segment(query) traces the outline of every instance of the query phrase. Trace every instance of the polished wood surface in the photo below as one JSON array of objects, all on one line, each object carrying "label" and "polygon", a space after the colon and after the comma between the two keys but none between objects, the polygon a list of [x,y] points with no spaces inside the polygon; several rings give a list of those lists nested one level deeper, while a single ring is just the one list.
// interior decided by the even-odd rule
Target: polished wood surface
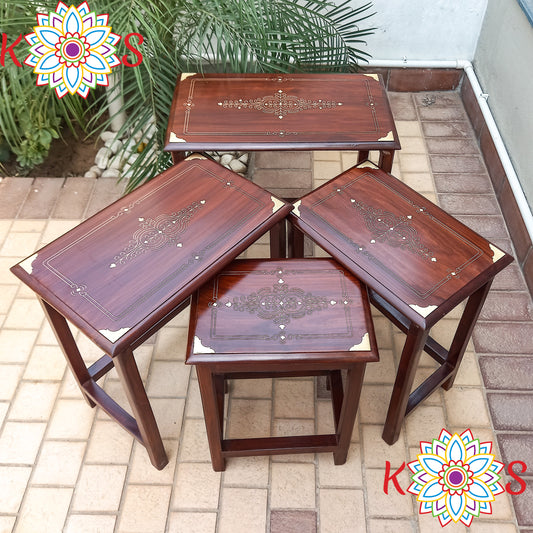
[{"label": "polished wood surface", "polygon": [[[333,452],[334,464],[343,464],[346,460],[361,391],[366,363],[379,360],[366,288],[346,270],[330,259],[288,259],[282,260],[236,260],[200,289],[192,299],[186,363],[196,365],[213,468],[217,471],[224,470],[226,457],[323,452]],[[274,437],[263,434],[247,438],[224,438],[224,402],[225,380],[311,376],[327,375],[331,391],[335,433],[329,434]],[[346,388],[341,377],[341,369],[346,369]]]},{"label": "polished wood surface", "polygon": [[[295,203],[290,219],[297,228],[307,234],[336,259],[368,285],[372,303],[407,335],[402,352],[383,430],[383,439],[390,444],[397,442],[404,418],[440,386],[448,390],[453,384],[476,322],[495,275],[512,262],[513,258],[464,225],[397,179],[368,162],[340,175]],[[467,300],[449,349],[445,348],[429,335],[431,327],[456,306]],[[418,363],[424,350],[438,363],[439,367],[412,392]]]},{"label": "polished wood surface", "polygon": [[422,196],[389,174],[377,168],[354,167],[296,202],[290,217],[292,223],[313,238],[321,246],[405,315],[422,327],[429,327],[512,261],[512,257],[496,247]]},{"label": "polished wood surface", "polygon": [[114,355],[133,342],[162,319],[206,280],[288,213],[289,206],[254,184],[210,160],[193,158],[174,167],[102,211],[14,267],[12,271],[41,296],[72,321],[107,353]]},{"label": "polished wood surface", "polygon": [[[85,398],[91,407],[98,406],[146,447],[151,463],[161,470],[168,462],[157,424],[132,352],[188,304],[190,294],[286,215],[290,206],[252,183],[203,156],[194,155],[105,209],[12,268],[13,273],[37,293],[52,329]],[[73,323],[106,353],[87,369],[67,321]],[[96,382],[112,368],[116,369],[134,417],[112,398]]]},{"label": "polished wood surface", "polygon": [[223,361],[226,353],[231,361],[255,362],[258,354],[267,354],[271,361],[289,362],[304,353],[308,361],[330,361],[331,357],[361,360],[359,352],[370,352],[376,348],[369,343],[374,336],[365,290],[351,273],[329,259],[301,259],[297,260],[263,260],[235,261],[205,285],[194,296],[195,302],[191,310],[191,329],[196,332],[188,362],[193,363]]},{"label": "polished wood surface", "polygon": [[375,74],[198,74],[181,74],[175,90],[167,132],[165,149],[170,151],[205,150],[369,150],[393,151],[399,149],[400,145],[386,93],[380,76]]}]

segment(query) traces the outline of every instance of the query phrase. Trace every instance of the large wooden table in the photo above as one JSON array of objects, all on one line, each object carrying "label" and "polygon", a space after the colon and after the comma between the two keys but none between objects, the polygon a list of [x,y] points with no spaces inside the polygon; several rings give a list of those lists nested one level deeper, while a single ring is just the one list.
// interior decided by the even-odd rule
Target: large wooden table
[{"label": "large wooden table", "polygon": [[170,113],[165,149],[172,152],[177,162],[186,151],[240,150],[245,151],[278,150],[359,150],[361,160],[366,160],[370,150],[380,150],[380,167],[387,171],[391,170],[394,151],[401,149],[384,86],[379,74],[211,74],[183,73],[177,83]]}]

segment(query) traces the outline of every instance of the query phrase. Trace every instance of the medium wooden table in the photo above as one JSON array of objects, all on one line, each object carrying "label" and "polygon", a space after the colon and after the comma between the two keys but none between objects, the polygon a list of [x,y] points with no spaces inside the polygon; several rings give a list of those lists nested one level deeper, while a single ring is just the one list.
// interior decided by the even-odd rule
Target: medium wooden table
[{"label": "medium wooden table", "polygon": [[[392,168],[394,151],[401,148],[385,89],[379,74],[213,74],[183,73],[178,81],[175,90],[167,130],[165,150],[171,151],[175,162],[181,161],[186,151],[338,150],[359,151],[359,162],[367,160],[370,150],[380,151],[379,166],[389,173]],[[284,257],[286,244],[285,227],[278,226],[271,234],[271,257]],[[298,249],[293,255],[303,255],[303,240],[295,239]]]},{"label": "medium wooden table", "polygon": [[[367,162],[345,172],[296,202],[290,218],[293,223],[371,288],[371,301],[394,323],[407,334],[399,365],[383,432],[383,439],[391,445],[398,439],[404,417],[438,387],[451,388],[478,316],[495,275],[512,262],[513,258],[483,238],[397,179]],[[430,329],[443,317],[465,299],[466,304],[450,348],[446,349],[429,336]],[[438,369],[410,394],[420,356],[424,350],[439,363]]]},{"label": "medium wooden table", "polygon": [[[160,470],[168,463],[157,425],[132,352],[187,305],[193,292],[287,214],[290,206],[249,181],[202,156],[191,156],[95,215],[12,268],[12,272],[37,294],[81,391],[91,407],[98,405],[146,447],[152,464]],[[135,418],[114,401],[96,382],[115,366]],[[101,359],[87,368],[68,325],[67,319],[106,353]]]},{"label": "medium wooden table", "polygon": [[[258,260],[236,260],[202,287],[192,298],[187,358],[187,364],[195,364],[200,388],[213,467],[217,471],[224,470],[226,457],[333,451],[335,465],[345,463],[356,416],[366,363],[379,360],[366,288],[349,272],[331,259],[310,259]],[[250,438],[224,438],[224,380],[327,375],[330,381],[335,430],[332,434],[283,436],[256,435]],[[341,372],[347,370],[346,387],[344,391]]]}]

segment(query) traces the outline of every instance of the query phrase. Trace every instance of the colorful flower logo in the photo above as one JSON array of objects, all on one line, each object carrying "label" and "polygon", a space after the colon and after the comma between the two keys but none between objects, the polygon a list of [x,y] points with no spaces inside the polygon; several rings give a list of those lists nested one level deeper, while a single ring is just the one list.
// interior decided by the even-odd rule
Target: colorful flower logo
[{"label": "colorful flower logo", "polygon": [[112,28],[108,24],[108,14],[97,15],[91,11],[86,1],[82,3],[76,8],[73,4],[69,7],[60,1],[56,7],[56,11],[48,14],[37,13],[38,26],[33,27],[34,32],[25,36],[26,41],[31,45],[30,53],[23,63],[33,68],[34,73],[38,74],[37,86],[48,85],[54,89],[59,99],[68,93],[86,98],[91,88],[108,85],[108,75],[113,67],[121,63],[116,54],[116,45],[121,37],[111,32]]},{"label": "colorful flower logo", "polygon": [[407,490],[416,496],[420,504],[420,514],[432,513],[433,517],[438,517],[442,528],[451,522],[461,522],[467,526],[471,524],[473,517],[478,517],[481,513],[492,514],[491,503],[497,495],[503,493],[504,489],[498,481],[502,478],[497,474],[504,468],[504,464],[496,461],[491,453],[493,443],[489,442],[480,443],[479,439],[474,439],[469,429],[459,435],[450,433],[443,428],[438,438],[430,442],[420,442],[421,454],[417,455],[417,459],[407,464],[412,473],[412,483]]}]

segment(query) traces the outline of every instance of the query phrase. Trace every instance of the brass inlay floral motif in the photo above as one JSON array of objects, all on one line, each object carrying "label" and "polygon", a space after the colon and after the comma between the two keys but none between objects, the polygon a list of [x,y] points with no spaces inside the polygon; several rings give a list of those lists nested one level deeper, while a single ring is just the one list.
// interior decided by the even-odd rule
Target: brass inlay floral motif
[{"label": "brass inlay floral motif", "polygon": [[332,304],[328,298],[317,296],[298,287],[290,287],[281,279],[272,287],[263,287],[256,292],[238,297],[234,297],[232,301],[210,304],[216,307],[225,307],[240,312],[247,312],[265,320],[272,320],[283,331],[292,319],[297,319],[328,308]]},{"label": "brass inlay floral motif", "polygon": [[307,110],[330,110],[343,105],[342,102],[338,102],[320,99],[316,100],[310,100],[291,95],[289,95],[280,89],[275,94],[253,99],[243,100],[245,99],[225,100],[222,102],[218,102],[218,105],[225,109],[254,109],[264,113],[275,114],[280,120],[289,114],[294,113],[298,113]]},{"label": "brass inlay floral motif", "polygon": [[417,231],[410,223],[413,215],[404,215],[398,216],[390,212],[370,206],[351,197],[351,204],[360,212],[364,219],[366,226],[371,233],[372,238],[369,243],[373,244],[377,241],[384,242],[394,247],[400,247],[421,257],[429,261],[436,261],[431,251],[423,245]]},{"label": "brass inlay floral motif", "polygon": [[206,203],[205,199],[198,202],[194,202],[179,211],[169,214],[164,214],[160,215],[155,218],[139,218],[139,227],[134,233],[126,248],[113,258],[110,268],[114,268],[121,264],[125,263],[149,250],[153,250],[168,246],[174,246],[181,248],[183,245],[179,238],[184,233],[193,217],[196,213]]}]

